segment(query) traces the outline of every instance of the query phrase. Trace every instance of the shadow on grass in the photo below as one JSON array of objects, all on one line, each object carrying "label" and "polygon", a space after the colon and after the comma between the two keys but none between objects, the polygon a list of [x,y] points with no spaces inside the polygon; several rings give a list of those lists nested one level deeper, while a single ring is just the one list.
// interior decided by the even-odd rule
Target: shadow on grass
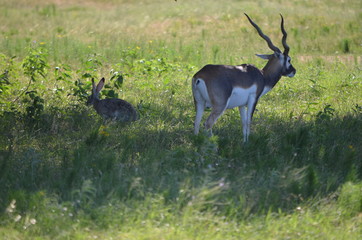
[{"label": "shadow on grass", "polygon": [[215,136],[211,138],[201,135],[195,137],[192,133],[192,122],[187,117],[181,118],[161,109],[158,115],[149,115],[134,123],[103,125],[101,119],[90,117],[87,111],[53,115],[38,128],[26,128],[26,124],[19,118],[2,118],[3,132],[6,139],[1,142],[0,171],[1,196],[0,203],[1,209],[5,208],[18,192],[28,193],[43,191],[58,196],[59,201],[69,201],[73,203],[90,203],[94,206],[101,206],[113,198],[124,201],[141,200],[150,195],[161,195],[166,203],[176,203],[188,188],[189,200],[198,190],[220,185],[220,191],[213,192],[207,199],[214,199],[217,204],[205,204],[210,208],[214,207],[222,214],[239,217],[246,217],[251,214],[280,209],[289,210],[295,209],[298,205],[315,198],[324,198],[338,189],[340,185],[347,181],[359,181],[362,177],[361,129],[362,123],[361,113],[307,122],[278,119],[270,119],[262,125],[256,124],[249,143],[243,145],[241,124],[232,124],[227,128],[220,127],[215,129]]}]

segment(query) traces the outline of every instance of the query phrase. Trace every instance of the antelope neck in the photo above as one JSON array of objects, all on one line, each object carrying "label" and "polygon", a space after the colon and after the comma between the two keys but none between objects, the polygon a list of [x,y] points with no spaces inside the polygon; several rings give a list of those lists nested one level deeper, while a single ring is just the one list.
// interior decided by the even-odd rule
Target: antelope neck
[{"label": "antelope neck", "polygon": [[272,61],[269,61],[262,71],[265,81],[265,85],[271,88],[273,88],[277,83],[280,79],[282,75],[282,69],[278,66],[275,65],[275,62],[273,65]]}]

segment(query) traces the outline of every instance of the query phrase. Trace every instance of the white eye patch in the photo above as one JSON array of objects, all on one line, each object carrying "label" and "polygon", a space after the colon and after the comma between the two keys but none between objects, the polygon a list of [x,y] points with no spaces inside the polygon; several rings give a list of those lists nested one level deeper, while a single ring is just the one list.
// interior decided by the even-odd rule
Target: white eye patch
[{"label": "white eye patch", "polygon": [[291,59],[288,55],[287,57],[281,54],[280,53],[279,58],[280,64],[283,65],[285,64],[284,68],[285,67],[287,70],[291,65]]},{"label": "white eye patch", "polygon": [[286,62],[286,68],[288,69],[291,65],[291,59],[288,55]]}]

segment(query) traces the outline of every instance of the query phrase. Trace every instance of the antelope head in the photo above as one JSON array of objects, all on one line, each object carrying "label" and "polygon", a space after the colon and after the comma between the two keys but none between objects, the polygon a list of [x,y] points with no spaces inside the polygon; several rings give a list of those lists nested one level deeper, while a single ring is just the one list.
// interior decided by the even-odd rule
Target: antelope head
[{"label": "antelope head", "polygon": [[262,37],[267,43],[269,47],[274,53],[272,54],[255,54],[259,57],[268,60],[268,64],[263,69],[267,74],[271,74],[275,72],[283,76],[292,77],[296,74],[296,69],[292,66],[291,61],[291,57],[288,55],[290,48],[286,42],[287,38],[287,33],[284,27],[284,18],[280,13],[281,19],[281,30],[283,35],[282,40],[282,44],[284,48],[283,52],[277,47],[273,44],[269,37],[264,34],[258,25],[254,23],[248,15],[244,13],[252,25],[257,31],[260,37]]}]

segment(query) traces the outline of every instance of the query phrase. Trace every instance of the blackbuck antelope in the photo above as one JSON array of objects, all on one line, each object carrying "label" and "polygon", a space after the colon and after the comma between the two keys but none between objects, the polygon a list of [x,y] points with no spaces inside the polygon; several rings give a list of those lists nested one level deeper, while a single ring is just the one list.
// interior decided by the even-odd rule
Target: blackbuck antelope
[{"label": "blackbuck antelope", "polygon": [[245,14],[251,24],[256,29],[258,33],[267,43],[269,47],[274,53],[269,55],[256,55],[268,61],[264,68],[261,70],[254,66],[249,64],[244,64],[236,66],[224,65],[206,65],[193,76],[192,83],[192,88],[196,112],[196,117],[194,125],[194,133],[198,135],[201,120],[205,108],[212,108],[211,112],[205,123],[205,128],[211,132],[212,127],[216,121],[223,113],[227,109],[238,107],[243,127],[243,140],[247,143],[250,132],[250,125],[255,108],[259,98],[271,90],[276,84],[282,76],[294,77],[296,70],[291,63],[291,59],[288,55],[289,47],[286,42],[287,34],[284,28],[284,20],[281,14],[281,21],[282,43],[284,47],[283,54],[280,49],[273,44],[269,37],[264,34],[258,25],[253,22],[247,14]]}]

